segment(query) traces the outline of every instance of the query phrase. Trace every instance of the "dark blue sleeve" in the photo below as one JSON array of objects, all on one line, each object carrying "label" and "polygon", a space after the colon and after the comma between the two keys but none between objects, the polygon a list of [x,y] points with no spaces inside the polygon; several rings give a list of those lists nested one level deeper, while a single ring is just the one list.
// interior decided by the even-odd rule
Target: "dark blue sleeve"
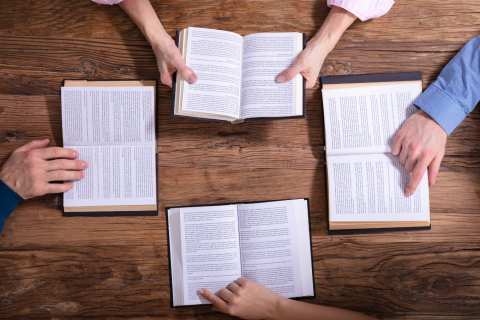
[{"label": "dark blue sleeve", "polygon": [[13,211],[14,211],[18,204],[23,198],[21,197],[9,187],[0,179],[0,235],[2,231],[5,223],[5,222]]},{"label": "dark blue sleeve", "polygon": [[432,117],[437,123],[441,125],[448,135],[454,130],[475,107],[480,100],[480,35],[467,43],[461,50],[447,65],[442,71],[436,81],[418,98],[414,101],[414,105],[422,109]]}]

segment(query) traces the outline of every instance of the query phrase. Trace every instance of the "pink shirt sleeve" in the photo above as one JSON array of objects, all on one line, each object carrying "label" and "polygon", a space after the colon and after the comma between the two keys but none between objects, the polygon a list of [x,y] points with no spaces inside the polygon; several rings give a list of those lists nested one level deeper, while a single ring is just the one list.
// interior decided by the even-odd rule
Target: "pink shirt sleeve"
[{"label": "pink shirt sleeve", "polygon": [[112,5],[117,4],[123,1],[124,0],[91,0],[94,2],[100,4],[105,4]]},{"label": "pink shirt sleeve", "polygon": [[337,6],[342,8],[348,11],[357,16],[360,20],[365,21],[373,18],[377,18],[382,16],[387,13],[394,4],[394,0],[327,0],[327,4],[329,7],[333,6]]}]

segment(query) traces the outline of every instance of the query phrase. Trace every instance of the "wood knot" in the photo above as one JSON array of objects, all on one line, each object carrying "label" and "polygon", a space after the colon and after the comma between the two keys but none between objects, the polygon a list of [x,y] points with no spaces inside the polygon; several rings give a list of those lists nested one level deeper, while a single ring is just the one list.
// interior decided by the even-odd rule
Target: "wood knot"
[{"label": "wood knot", "polygon": [[63,208],[63,196],[60,194],[47,194],[45,199],[46,205],[48,208],[55,209],[59,209]]},{"label": "wood knot", "polygon": [[98,75],[99,67],[97,63],[91,60],[87,60],[79,64],[75,69],[75,71],[84,73],[90,76],[96,76]]},{"label": "wood knot", "polygon": [[349,75],[354,73],[350,62],[336,61],[325,61],[320,71],[320,76],[335,75]]},{"label": "wood knot", "polygon": [[131,70],[131,68],[127,66],[121,66],[123,67],[119,68],[119,73],[124,74],[128,74]]},{"label": "wood knot", "polygon": [[7,131],[5,139],[6,142],[15,143],[17,139],[18,133],[17,131]]}]

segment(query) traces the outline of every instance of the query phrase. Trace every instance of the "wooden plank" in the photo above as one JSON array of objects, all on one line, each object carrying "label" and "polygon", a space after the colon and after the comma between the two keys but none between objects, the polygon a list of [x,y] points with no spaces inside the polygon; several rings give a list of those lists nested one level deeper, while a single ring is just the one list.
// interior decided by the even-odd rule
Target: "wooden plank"
[{"label": "wooden plank", "polygon": [[[124,41],[120,40],[77,38],[71,39],[44,37],[0,36],[1,53],[0,64],[0,93],[33,95],[60,94],[59,89],[64,79],[155,79],[159,77],[156,59],[150,46],[144,39]],[[406,42],[402,43],[382,40],[358,42],[343,39],[328,56],[319,75],[346,74],[357,74],[379,72],[423,71],[424,89],[435,80],[441,70],[468,40],[449,43],[429,42]],[[160,96],[170,96],[170,89],[163,85],[159,87]],[[317,84],[314,90],[319,89]]]},{"label": "wooden plank", "polygon": [[[3,248],[0,259],[0,273],[2,277],[0,304],[2,312],[10,317],[80,316],[84,317],[149,315],[158,317],[170,315],[212,318],[221,318],[218,313],[211,312],[209,307],[195,307],[170,310],[168,255],[166,246],[157,244],[104,246],[105,245],[87,246],[79,244],[60,246],[37,245],[18,246],[14,249]],[[349,241],[326,245],[320,237],[314,237],[315,274],[317,298],[308,302],[346,308],[372,314],[381,318],[395,316],[413,312],[475,315],[479,316],[480,298],[480,248],[478,244],[452,243],[448,244],[406,243],[391,243],[367,244]]]},{"label": "wooden plank", "polygon": [[[290,31],[306,32],[308,38],[314,35],[329,12],[325,0],[308,0],[297,2],[286,0],[272,0],[252,1],[246,0],[204,1],[196,2],[193,10],[190,0],[151,1],[156,12],[169,34],[190,26],[222,29],[239,33],[243,35],[257,32]],[[33,36],[41,37],[52,36],[67,38],[80,38],[137,39],[143,36],[122,9],[117,6],[97,5],[89,1],[79,0],[66,2],[59,0],[39,0],[34,2],[17,1],[13,6],[6,2],[0,3],[0,35]],[[350,40],[363,41],[370,39],[402,42],[415,41],[437,41],[445,42],[462,40],[467,41],[477,35],[480,23],[478,19],[478,3],[474,0],[464,1],[460,4],[434,0],[427,0],[420,2],[412,0],[398,1],[384,17],[365,22],[356,21],[343,37]]]}]

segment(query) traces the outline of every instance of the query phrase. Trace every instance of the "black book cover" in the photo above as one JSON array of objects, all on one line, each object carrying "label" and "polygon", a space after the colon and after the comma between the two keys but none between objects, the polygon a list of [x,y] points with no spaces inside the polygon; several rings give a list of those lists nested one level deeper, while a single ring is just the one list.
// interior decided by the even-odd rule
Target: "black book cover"
[{"label": "black book cover", "polygon": [[[231,123],[231,121],[206,118],[193,117],[180,115],[175,115],[176,80],[177,74],[179,72],[175,72],[172,77],[172,91],[171,112],[171,116],[176,117],[190,119],[201,120],[214,122]],[[249,121],[267,121],[274,120],[297,119],[306,118],[306,106],[305,95],[306,85],[306,81],[303,77],[303,115],[298,116],[284,117],[266,117],[254,118],[242,119],[243,121],[237,123],[243,123]],[[176,46],[178,47],[180,31],[176,31],[175,42]],[[303,33],[303,47],[305,50],[306,44],[306,35],[307,34]]]},{"label": "black book cover", "polygon": [[[337,84],[360,83],[388,82],[407,81],[422,81],[422,72],[401,72],[399,73],[384,73],[372,74],[350,75],[326,76],[320,77],[320,85],[323,90],[323,84]],[[402,231],[425,230],[431,230],[431,224],[430,226],[414,227],[384,228],[351,229],[337,230],[331,230],[328,226],[328,234],[331,235],[367,233],[380,232]],[[328,176],[326,161],[326,151],[325,153],[324,165],[325,177],[325,184],[326,196],[327,212],[329,215]],[[323,130],[324,138],[324,142],[326,142],[325,129]],[[324,116],[324,112],[322,112],[323,122],[325,121]]]},{"label": "black book cover", "polygon": [[[109,217],[116,216],[158,216],[158,153],[154,161],[156,162],[155,167],[155,175],[157,190],[157,209],[154,211],[112,211],[90,212],[63,212],[62,216],[66,217],[83,216]],[[155,81],[155,89],[154,91],[156,96],[157,95],[158,81],[155,79],[116,79],[112,80],[106,79],[88,79],[87,82],[100,81],[98,82],[107,81]],[[158,138],[158,99],[155,95],[155,142]],[[86,80],[84,79],[67,79],[70,80]],[[62,85],[64,86],[66,79],[64,79]]]},{"label": "black book cover", "polygon": [[[172,271],[172,267],[170,249],[171,248],[170,241],[170,235],[169,220],[168,210],[176,208],[201,207],[213,206],[234,205],[245,204],[264,203],[282,201],[291,200],[293,199],[280,199],[282,200],[259,201],[247,202],[225,203],[220,204],[198,205],[171,207],[165,207],[166,221],[167,235],[168,257],[169,266],[170,292],[170,308],[179,308],[195,306],[208,306],[209,304],[186,305],[178,306],[174,306],[173,301]],[[309,198],[303,198],[307,201],[308,215],[308,221],[310,237],[310,249],[312,269],[313,291],[314,292],[313,296],[309,296],[290,298],[294,300],[303,299],[313,299],[316,297],[315,282],[314,272],[313,257],[312,239],[311,224],[310,213]]]}]

